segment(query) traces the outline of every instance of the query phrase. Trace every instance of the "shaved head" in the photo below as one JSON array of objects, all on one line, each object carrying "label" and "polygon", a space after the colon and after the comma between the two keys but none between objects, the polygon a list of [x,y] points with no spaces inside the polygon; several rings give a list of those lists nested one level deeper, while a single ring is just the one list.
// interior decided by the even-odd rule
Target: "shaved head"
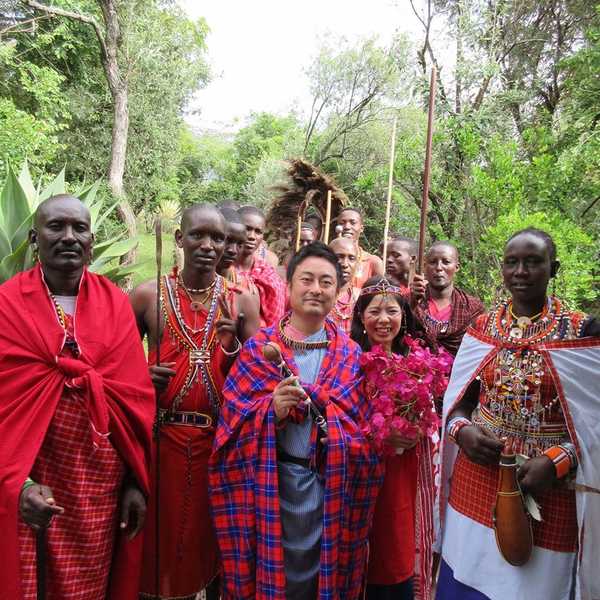
[{"label": "shaved head", "polygon": [[202,203],[193,205],[185,209],[182,213],[180,228],[182,232],[185,232],[196,219],[197,217],[216,216],[218,220],[222,225],[224,231],[225,231],[226,223],[224,216],[221,212],[215,205],[207,203]]},{"label": "shaved head", "polygon": [[329,247],[335,252],[340,249],[352,250],[356,252],[358,248],[357,242],[353,239],[340,237],[341,238],[336,238],[330,242]]},{"label": "shaved head", "polygon": [[457,262],[459,257],[458,250],[455,245],[448,241],[441,241],[441,240],[433,243],[430,247],[427,252],[427,256],[431,255],[435,250],[443,249],[447,249],[451,251],[454,255]]},{"label": "shaved head", "polygon": [[39,204],[34,215],[34,227],[38,227],[47,221],[48,216],[52,214],[53,210],[59,208],[63,210],[71,211],[77,214],[82,218],[86,218],[89,223],[91,220],[89,209],[77,198],[69,194],[61,194],[52,196]]}]

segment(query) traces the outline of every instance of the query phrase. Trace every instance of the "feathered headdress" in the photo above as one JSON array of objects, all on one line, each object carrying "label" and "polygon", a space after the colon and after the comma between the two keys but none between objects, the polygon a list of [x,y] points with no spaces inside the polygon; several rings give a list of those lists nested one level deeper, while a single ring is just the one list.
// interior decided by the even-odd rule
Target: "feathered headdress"
[{"label": "feathered headdress", "polygon": [[348,202],[348,198],[331,177],[323,173],[320,169],[301,159],[291,159],[286,161],[288,163],[287,172],[291,180],[289,184],[277,186],[272,189],[279,194],[275,198],[267,214],[267,227],[270,231],[277,232],[288,231],[296,226],[298,220],[302,221],[308,208],[313,206],[324,224],[326,219],[327,192],[331,191],[331,220],[334,220]]}]

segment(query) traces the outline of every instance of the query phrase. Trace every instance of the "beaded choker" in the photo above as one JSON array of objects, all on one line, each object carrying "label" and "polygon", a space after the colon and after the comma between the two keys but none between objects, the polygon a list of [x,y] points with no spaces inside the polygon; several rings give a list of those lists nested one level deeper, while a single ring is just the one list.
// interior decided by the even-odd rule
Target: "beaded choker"
[{"label": "beaded choker", "polygon": [[285,333],[285,329],[289,322],[290,317],[286,316],[279,322],[279,334],[281,339],[285,344],[293,349],[302,351],[307,350],[327,348],[329,344],[329,340],[325,340],[310,342],[296,340],[290,337]]}]

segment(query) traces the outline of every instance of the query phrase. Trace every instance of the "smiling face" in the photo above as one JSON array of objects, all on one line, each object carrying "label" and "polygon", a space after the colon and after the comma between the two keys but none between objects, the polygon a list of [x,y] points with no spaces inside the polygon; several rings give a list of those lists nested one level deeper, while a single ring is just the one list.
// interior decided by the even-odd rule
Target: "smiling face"
[{"label": "smiling face", "polygon": [[541,301],[545,299],[549,280],[555,275],[558,268],[558,261],[552,259],[548,245],[543,239],[530,233],[523,233],[509,241],[505,248],[502,269],[504,284],[513,297],[523,303],[528,303],[534,301]]},{"label": "smiling face", "polygon": [[331,310],[337,298],[338,286],[336,270],[332,263],[323,258],[310,256],[298,264],[288,285],[289,293],[289,300],[292,311],[301,319],[318,320],[324,320]]},{"label": "smiling face", "polygon": [[184,268],[190,268],[202,272],[214,271],[223,253],[225,245],[225,220],[219,211],[215,208],[202,206],[189,208],[183,217],[181,228],[175,232],[176,244],[183,249],[184,257]]},{"label": "smiling face", "polygon": [[402,324],[403,312],[396,296],[389,294],[380,294],[374,296],[361,315],[362,321],[371,345],[381,345],[387,350],[391,349],[394,338],[399,334]]},{"label": "smiling face", "polygon": [[342,227],[342,236],[348,238],[358,241],[364,228],[361,215],[357,212],[353,210],[343,210],[337,218],[337,225]]},{"label": "smiling face", "polygon": [[426,256],[424,271],[425,276],[429,284],[433,289],[440,290],[446,289],[453,284],[454,277],[459,268],[458,255],[456,250],[453,246],[441,244],[431,247]]},{"label": "smiling face", "polygon": [[265,219],[258,214],[252,213],[243,213],[241,217],[246,229],[246,239],[241,253],[245,256],[252,255],[257,249],[262,241],[263,241],[265,229]]},{"label": "smiling face", "polygon": [[347,238],[336,238],[330,243],[330,247],[337,257],[341,267],[342,273],[342,285],[346,285],[352,278],[358,261],[358,254],[356,242]]},{"label": "smiling face", "polygon": [[82,269],[90,260],[92,246],[94,238],[91,228],[90,214],[88,210],[79,199],[65,195],[61,195],[49,199],[40,205],[36,213],[34,227],[29,234],[30,242],[37,244],[40,263],[46,269],[63,272],[75,272]]},{"label": "smiling face", "polygon": [[222,257],[218,265],[218,270],[221,274],[231,267],[237,260],[241,253],[246,240],[246,227],[241,223],[237,223],[228,221],[226,225],[227,229],[225,245]]}]

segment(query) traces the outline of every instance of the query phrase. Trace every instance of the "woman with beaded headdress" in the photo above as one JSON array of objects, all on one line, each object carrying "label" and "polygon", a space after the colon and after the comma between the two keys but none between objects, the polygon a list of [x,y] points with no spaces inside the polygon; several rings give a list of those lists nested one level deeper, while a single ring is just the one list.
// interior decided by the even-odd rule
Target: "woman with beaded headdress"
[{"label": "woman with beaded headdress", "polygon": [[[600,579],[597,573],[597,550],[600,539],[600,470],[596,456],[600,435],[597,425],[600,407],[597,391],[600,365],[600,327],[595,320],[568,309],[556,298],[547,295],[547,287],[559,268],[555,244],[546,232],[530,228],[515,233],[505,245],[502,269],[504,283],[511,296],[489,313],[479,317],[463,339],[444,401],[444,429],[441,508],[442,530],[442,560],[437,598],[480,600],[547,598],[557,600],[600,598]],[[498,525],[501,490],[499,486],[500,461],[511,455],[522,456],[514,493],[537,519],[530,521],[532,534],[522,529],[512,531],[513,540],[529,534],[530,557],[515,563],[498,533],[498,544],[493,530]]]},{"label": "woman with beaded headdress", "polygon": [[[403,435],[394,430],[385,441],[386,446],[396,448],[396,452],[386,452],[384,483],[377,500],[370,540],[370,552],[366,596],[368,600],[411,600],[415,598],[430,598],[432,565],[433,523],[433,509],[435,494],[433,462],[434,445],[438,439],[436,426],[435,441],[420,433],[415,437]],[[384,277],[376,276],[366,281],[354,308],[351,337],[363,348],[364,393],[372,409],[382,391],[375,381],[368,363],[373,360],[381,365],[381,356],[376,352],[380,347],[393,362],[410,353],[407,334],[414,339],[420,339],[430,346],[423,328],[413,315],[404,286],[395,286]],[[448,354],[448,369],[451,360]]]}]

